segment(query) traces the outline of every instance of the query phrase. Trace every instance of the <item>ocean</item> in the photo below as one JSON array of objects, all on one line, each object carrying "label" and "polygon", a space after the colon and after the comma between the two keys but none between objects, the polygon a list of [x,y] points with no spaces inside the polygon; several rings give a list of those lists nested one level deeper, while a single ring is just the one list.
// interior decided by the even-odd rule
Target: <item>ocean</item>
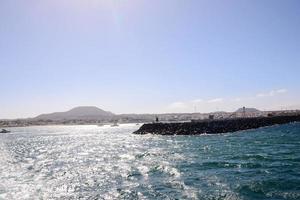
[{"label": "ocean", "polygon": [[283,125],[217,135],[181,136],[135,135],[131,133],[140,127],[134,124],[125,124],[118,127],[80,126],[50,126],[11,128],[11,133],[0,134],[0,199],[128,199],[201,199],[205,200],[222,199],[277,199],[300,199],[300,122]]}]

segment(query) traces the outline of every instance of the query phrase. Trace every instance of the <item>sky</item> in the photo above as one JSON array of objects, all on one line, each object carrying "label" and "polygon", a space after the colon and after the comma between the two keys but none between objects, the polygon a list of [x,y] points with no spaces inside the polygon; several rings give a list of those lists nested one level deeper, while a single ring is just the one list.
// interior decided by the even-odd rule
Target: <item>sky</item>
[{"label": "sky", "polygon": [[0,0],[0,118],[14,118],[33,117],[39,114],[57,111],[65,111],[77,106],[95,106],[116,113],[156,113],[189,112],[233,111],[242,106],[253,107],[263,110],[296,109],[300,107],[300,1],[292,0],[151,0]]}]

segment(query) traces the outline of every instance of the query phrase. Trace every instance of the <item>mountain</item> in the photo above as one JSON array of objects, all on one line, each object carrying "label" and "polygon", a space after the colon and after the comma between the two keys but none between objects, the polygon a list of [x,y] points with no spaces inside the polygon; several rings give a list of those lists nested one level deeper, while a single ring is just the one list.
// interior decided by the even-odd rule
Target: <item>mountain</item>
[{"label": "mountain", "polygon": [[[255,108],[245,108],[245,112],[247,113],[260,112],[261,112],[261,111]],[[234,112],[241,113],[243,112],[243,108],[240,108],[236,111]]]},{"label": "mountain", "polygon": [[43,114],[36,117],[33,119],[40,120],[68,120],[79,119],[83,120],[100,119],[105,119],[110,118],[114,116],[114,114],[110,112],[102,110],[102,109],[92,106],[83,106],[79,107],[76,107],[68,111],[64,112],[58,112],[47,114]]}]

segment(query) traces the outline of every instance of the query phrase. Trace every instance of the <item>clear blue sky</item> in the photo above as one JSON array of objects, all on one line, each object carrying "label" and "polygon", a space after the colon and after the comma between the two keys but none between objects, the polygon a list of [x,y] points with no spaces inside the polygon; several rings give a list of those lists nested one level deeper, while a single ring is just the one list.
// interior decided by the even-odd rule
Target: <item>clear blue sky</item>
[{"label": "clear blue sky", "polygon": [[267,109],[300,108],[300,0],[294,0],[205,0],[75,0],[0,0],[0,95],[0,118],[28,117],[47,112],[67,110],[75,106],[92,105],[117,113],[151,113],[174,112],[192,112],[195,108],[199,112],[206,112],[216,110],[233,110],[243,105]]}]

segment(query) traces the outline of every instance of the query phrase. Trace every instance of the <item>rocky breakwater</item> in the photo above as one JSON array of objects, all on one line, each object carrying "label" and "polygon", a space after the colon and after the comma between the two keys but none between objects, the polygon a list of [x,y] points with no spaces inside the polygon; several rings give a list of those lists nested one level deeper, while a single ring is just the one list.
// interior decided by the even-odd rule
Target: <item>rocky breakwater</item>
[{"label": "rocky breakwater", "polygon": [[226,119],[212,120],[206,120],[190,122],[174,123],[151,123],[142,125],[139,130],[135,131],[134,134],[147,134],[172,135],[185,135],[208,134],[216,134],[221,133],[234,132],[242,130],[253,129],[261,127],[270,126],[278,124],[284,124],[294,122],[300,122],[300,114],[296,114],[292,115],[286,115],[265,117],[245,118]]}]

